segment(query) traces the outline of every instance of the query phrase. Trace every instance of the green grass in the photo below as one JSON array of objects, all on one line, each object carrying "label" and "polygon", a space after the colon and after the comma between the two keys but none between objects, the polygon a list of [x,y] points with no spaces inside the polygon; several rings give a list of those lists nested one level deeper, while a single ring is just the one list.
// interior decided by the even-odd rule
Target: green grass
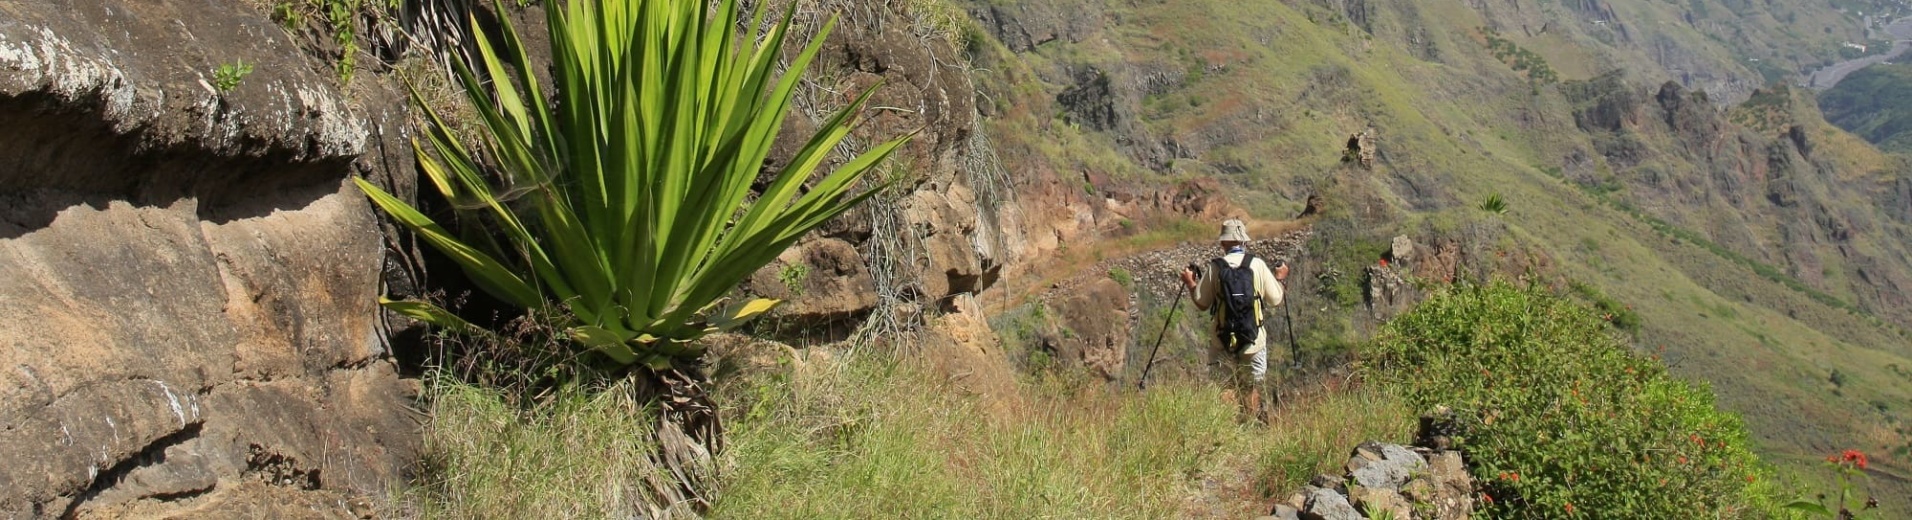
[{"label": "green grass", "polygon": [[903,364],[866,357],[840,365],[817,364],[737,386],[727,467],[734,468],[712,516],[719,518],[1144,518],[1246,516],[1264,512],[1270,497],[1296,488],[1311,476],[1339,464],[1349,447],[1366,438],[1403,441],[1413,416],[1391,398],[1360,390],[1288,405],[1271,429],[1237,423],[1235,407],[1214,384],[1166,379],[1143,393],[1051,377],[1022,383],[1017,394],[991,400],[950,394],[934,375]]},{"label": "green grass", "polygon": [[521,407],[503,393],[441,377],[428,378],[425,410],[431,418],[424,429],[422,459],[413,482],[397,493],[396,517],[466,519],[515,518],[599,518],[628,517],[640,504],[658,503],[645,487],[648,482],[670,483],[672,478],[649,460],[655,413],[633,400],[626,384],[590,391],[573,387],[559,391],[536,406]]},{"label": "green grass", "polygon": [[[727,450],[718,460],[722,473],[712,518],[1082,518],[1242,517],[1265,512],[1267,504],[1322,472],[1336,471],[1351,447],[1365,440],[1406,441],[1414,418],[1398,399],[1360,388],[1292,399],[1277,411],[1274,427],[1237,422],[1237,407],[1220,387],[1203,381],[1160,377],[1145,394],[1061,376],[1036,376],[993,398],[958,395],[932,371],[866,354],[842,362],[814,353],[745,372],[718,389],[730,435]],[[531,401],[435,376],[428,385],[423,460],[411,485],[396,491],[392,515],[407,518],[620,518],[659,502],[648,486],[670,484],[672,478],[649,459],[655,412],[631,399],[629,388],[563,389]]]}]

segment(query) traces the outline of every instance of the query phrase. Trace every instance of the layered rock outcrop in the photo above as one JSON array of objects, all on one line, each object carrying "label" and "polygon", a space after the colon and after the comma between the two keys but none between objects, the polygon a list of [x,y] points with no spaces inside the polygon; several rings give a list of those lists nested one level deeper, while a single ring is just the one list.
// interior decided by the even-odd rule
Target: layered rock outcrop
[{"label": "layered rock outcrop", "polygon": [[[411,461],[417,440],[408,387],[390,361],[376,302],[384,258],[379,220],[347,178],[358,173],[405,191],[409,160],[399,153],[405,120],[401,94],[372,78],[352,85],[365,96],[349,96],[260,12],[237,5],[159,0],[145,2],[2,0],[0,14],[0,175],[0,333],[0,482],[0,517],[354,517],[367,513]],[[254,70],[228,92],[214,88],[214,70],[243,61]]]}]

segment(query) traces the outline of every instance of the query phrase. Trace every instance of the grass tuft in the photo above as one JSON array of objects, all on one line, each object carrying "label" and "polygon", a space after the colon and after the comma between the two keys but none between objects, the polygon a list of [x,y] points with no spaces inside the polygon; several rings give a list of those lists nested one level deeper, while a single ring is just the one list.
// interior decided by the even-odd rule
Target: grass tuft
[{"label": "grass tuft", "polygon": [[411,487],[398,492],[398,515],[403,517],[460,519],[495,518],[600,518],[629,517],[638,511],[656,519],[660,502],[649,489],[672,481],[650,458],[656,415],[634,399],[628,381],[593,391],[574,386],[556,390],[553,396],[528,409],[518,407],[504,393],[436,376],[429,385],[427,410],[432,419],[425,431],[421,468]]}]

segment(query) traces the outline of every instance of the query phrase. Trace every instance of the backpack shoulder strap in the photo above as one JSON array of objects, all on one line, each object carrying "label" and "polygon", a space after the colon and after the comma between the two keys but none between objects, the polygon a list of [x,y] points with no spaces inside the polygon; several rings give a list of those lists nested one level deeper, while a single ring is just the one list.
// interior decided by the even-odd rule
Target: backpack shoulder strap
[{"label": "backpack shoulder strap", "polygon": [[1260,260],[1252,254],[1244,251],[1240,268],[1247,271],[1248,287],[1252,296],[1258,299],[1260,298],[1259,289],[1256,284],[1256,275],[1253,269],[1254,262]]}]

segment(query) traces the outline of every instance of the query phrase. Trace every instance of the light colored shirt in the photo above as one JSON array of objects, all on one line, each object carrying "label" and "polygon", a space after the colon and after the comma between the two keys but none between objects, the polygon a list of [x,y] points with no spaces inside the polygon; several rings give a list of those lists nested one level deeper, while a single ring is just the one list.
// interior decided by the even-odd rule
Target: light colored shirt
[{"label": "light colored shirt", "polygon": [[[1276,278],[1272,270],[1259,256],[1249,265],[1254,274],[1255,289],[1262,302],[1262,322],[1265,323],[1272,309],[1282,303],[1284,295],[1282,285]],[[1194,302],[1197,308],[1205,311],[1215,304],[1220,289],[1219,275],[1211,262],[1205,266],[1195,294]],[[1239,353],[1245,355],[1254,354],[1266,350],[1267,331],[1264,325],[1259,332],[1253,345],[1246,351]],[[1221,258],[1229,267],[1236,268],[1240,266],[1245,254],[1238,251],[1232,251]],[[1219,337],[1210,337],[1219,347]]]}]

